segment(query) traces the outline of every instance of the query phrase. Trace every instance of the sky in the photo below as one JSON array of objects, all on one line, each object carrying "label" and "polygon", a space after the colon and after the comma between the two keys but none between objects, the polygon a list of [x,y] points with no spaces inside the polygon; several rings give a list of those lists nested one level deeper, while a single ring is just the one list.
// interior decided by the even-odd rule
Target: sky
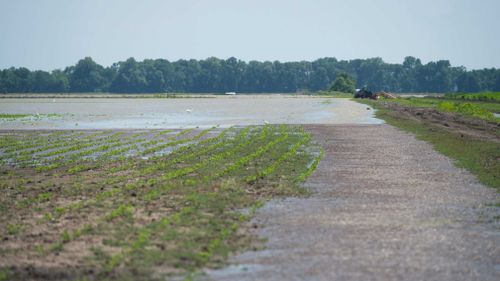
[{"label": "sky", "polygon": [[203,59],[213,56],[224,59],[234,57],[247,61],[253,60],[288,61],[313,60],[323,57],[335,57],[339,59],[349,59],[379,57],[390,63],[402,63],[404,57],[411,55],[419,58],[424,62],[447,59],[455,66],[464,66],[468,69],[500,68],[500,0],[177,0],[0,0],[0,68],[21,67],[46,70],[60,69],[73,64],[84,57],[90,56],[97,62],[105,66],[134,56],[137,60],[162,58],[174,61],[180,59]]}]

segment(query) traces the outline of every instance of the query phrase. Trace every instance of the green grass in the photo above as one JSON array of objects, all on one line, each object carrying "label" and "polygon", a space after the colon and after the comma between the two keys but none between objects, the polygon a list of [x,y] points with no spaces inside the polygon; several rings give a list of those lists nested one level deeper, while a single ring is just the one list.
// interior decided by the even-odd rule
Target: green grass
[{"label": "green grass", "polygon": [[40,119],[41,118],[50,118],[59,117],[62,115],[58,114],[53,113],[49,114],[0,114],[0,119],[15,119],[28,118],[28,117]]},{"label": "green grass", "polygon": [[[9,268],[8,280],[18,280],[21,275],[36,276],[38,268],[25,272],[25,267],[35,261],[57,267],[57,262],[64,262],[65,266],[61,271],[70,272],[75,279],[120,280],[163,280],[172,276],[188,276],[202,268],[221,266],[232,252],[247,248],[255,238],[245,231],[248,222],[257,208],[266,200],[278,196],[305,195],[305,190],[300,185],[316,167],[322,156],[320,149],[311,142],[311,137],[298,126],[270,126],[199,130],[169,131],[124,132],[120,134],[87,132],[81,134],[70,132],[59,134],[48,133],[28,136],[29,132],[20,132],[0,138],[0,154],[4,164],[0,166],[0,185],[3,195],[0,199],[0,224],[8,226],[0,231],[0,237],[8,237],[0,245],[0,268]],[[28,153],[33,158],[22,162],[17,162],[17,148],[35,153]],[[17,245],[13,248],[6,242],[15,240]],[[130,141],[137,145],[129,152]],[[24,262],[16,262],[21,254]],[[101,153],[112,156],[102,158]],[[110,150],[99,151],[103,146]],[[87,154],[94,148],[94,154]]]},{"label": "green grass", "polygon": [[396,113],[381,106],[379,102],[364,100],[363,103],[371,105],[377,109],[376,116],[384,120],[389,124],[409,132],[415,134],[417,138],[428,142],[433,145],[436,150],[445,155],[455,160],[457,166],[467,169],[475,175],[484,184],[499,189],[500,187],[500,144],[495,142],[480,140],[467,136],[443,130],[430,124],[408,119],[402,118]]},{"label": "green grass", "polygon": [[425,107],[434,108],[441,111],[457,113],[458,114],[471,117],[500,122],[500,118],[493,116],[493,113],[500,113],[500,103],[488,101],[461,100],[455,99],[433,98],[421,98],[411,97],[409,98],[385,99],[383,101],[398,103],[402,105],[414,107]]},{"label": "green grass", "polygon": [[446,94],[445,97],[447,99],[471,100],[476,101],[493,101],[500,102],[500,92],[488,92],[484,93],[460,93]]},{"label": "green grass", "polygon": [[491,121],[495,120],[493,113],[480,107],[480,106],[470,103],[454,103],[445,101],[438,104],[436,108],[440,111],[456,113],[461,115],[483,119]]},{"label": "green grass", "polygon": [[10,279],[12,276],[11,272],[9,271],[11,270],[5,269],[0,268],[0,281],[6,281],[10,280]]},{"label": "green grass", "polygon": [[25,118],[33,115],[27,114],[0,114],[0,118],[3,119],[14,119]]}]

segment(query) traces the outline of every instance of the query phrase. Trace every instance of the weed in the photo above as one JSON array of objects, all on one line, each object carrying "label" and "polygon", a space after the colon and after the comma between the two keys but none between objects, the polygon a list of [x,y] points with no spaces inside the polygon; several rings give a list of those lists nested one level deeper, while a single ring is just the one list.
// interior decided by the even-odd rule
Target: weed
[{"label": "weed", "polygon": [[457,113],[462,115],[474,117],[482,119],[490,120],[494,120],[494,116],[492,112],[486,110],[481,108],[481,107],[474,104],[468,103],[458,103],[446,102],[442,102],[437,105],[437,109],[442,111],[451,112]]},{"label": "weed", "polygon": [[9,269],[5,268],[0,268],[0,281],[6,281],[10,280],[11,276],[12,278],[12,273]]},{"label": "weed", "polygon": [[134,207],[130,205],[123,205],[123,204],[119,206],[108,215],[106,219],[109,220],[109,221],[119,217],[123,217],[130,218],[133,216],[134,211]]},{"label": "weed", "polygon": [[22,225],[18,224],[8,224],[7,227],[7,233],[10,235],[16,235],[20,233],[22,229]]}]

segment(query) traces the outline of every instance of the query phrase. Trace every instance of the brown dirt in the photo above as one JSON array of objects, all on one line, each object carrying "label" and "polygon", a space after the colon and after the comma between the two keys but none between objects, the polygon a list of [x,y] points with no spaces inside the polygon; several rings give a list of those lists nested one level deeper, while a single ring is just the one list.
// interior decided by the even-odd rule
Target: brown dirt
[{"label": "brown dirt", "polygon": [[493,189],[483,186],[468,172],[453,165],[451,160],[432,149],[430,145],[389,125],[316,125],[306,127],[325,150],[325,158],[305,184],[314,193],[308,198],[292,198],[273,201],[259,210],[254,223],[263,227],[256,230],[257,235],[267,238],[263,250],[243,253],[231,259],[231,266],[218,270],[207,272],[209,280],[500,280],[500,261],[499,208],[492,206],[500,197]]},{"label": "brown dirt", "polygon": [[[85,269],[82,261],[91,256],[90,246],[96,246],[108,250],[102,243],[106,236],[95,234],[91,236],[84,235],[76,240],[65,243],[63,252],[53,251],[49,249],[61,239],[61,235],[65,230],[71,233],[76,230],[82,228],[85,223],[95,226],[103,215],[102,210],[94,207],[76,212],[70,211],[50,222],[43,222],[45,214],[52,213],[56,207],[63,207],[95,199],[97,194],[111,190],[113,185],[102,185],[110,176],[109,171],[111,167],[115,167],[117,162],[107,162],[92,170],[82,171],[77,175],[67,174],[68,166],[64,165],[52,171],[40,173],[31,168],[23,168],[5,165],[0,167],[0,172],[4,175],[12,174],[2,178],[5,190],[0,200],[6,207],[16,212],[0,213],[0,230],[1,248],[0,269],[7,268],[16,274],[16,280],[72,280],[82,275],[92,275],[87,272],[95,270],[87,265]],[[169,199],[149,202],[145,210],[139,209],[137,213],[137,223],[167,215],[169,210],[161,206]],[[10,223],[18,224],[23,228],[20,234],[8,235],[6,226]],[[35,200],[41,192],[51,192],[50,200],[39,202]],[[194,130],[179,137],[178,139],[189,139],[200,133],[200,130]],[[22,138],[30,132],[18,131],[0,131],[0,133],[10,133]],[[149,140],[160,131],[146,130],[143,137]],[[139,131],[123,130],[126,135],[132,135]],[[37,247],[43,247],[43,253],[37,253]],[[204,139],[215,134],[211,132],[200,139]],[[84,131],[89,136],[97,131]],[[21,203],[25,200],[30,201],[26,207]],[[80,189],[76,195],[71,193],[74,189]],[[169,137],[180,131],[174,131],[169,135],[164,136]],[[127,170],[120,173],[123,175],[132,171]],[[215,129],[215,133],[220,133],[220,129]]]},{"label": "brown dirt", "polygon": [[379,104],[385,108],[391,110],[391,115],[396,117],[420,121],[440,128],[444,130],[473,137],[478,139],[491,141],[500,142],[500,123],[492,122],[476,118],[471,118],[452,113],[442,112],[432,108],[422,108],[405,106],[392,102],[380,102]]}]

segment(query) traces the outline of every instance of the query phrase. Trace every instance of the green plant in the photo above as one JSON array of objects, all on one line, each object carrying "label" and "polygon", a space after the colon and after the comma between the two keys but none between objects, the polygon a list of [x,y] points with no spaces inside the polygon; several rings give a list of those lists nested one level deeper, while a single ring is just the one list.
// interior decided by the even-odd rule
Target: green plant
[{"label": "green plant", "polygon": [[12,119],[25,118],[31,116],[30,114],[0,114],[0,118],[5,119]]},{"label": "green plant", "polygon": [[[267,125],[219,130],[219,134],[206,137],[211,128],[181,139],[177,136],[157,137],[159,141],[143,147],[159,132],[151,131],[117,136],[118,142],[111,138],[112,132],[78,143],[67,139],[67,144],[55,147],[49,142],[66,139],[62,134],[47,137],[39,147],[53,147],[50,151],[39,150],[39,155],[58,150],[63,153],[48,157],[40,165],[58,164],[57,171],[47,170],[43,173],[37,173],[37,168],[28,166],[22,169],[15,166],[9,167],[10,173],[0,173],[0,182],[9,183],[15,177],[15,189],[6,188],[0,218],[8,223],[23,225],[23,232],[18,234],[19,243],[34,243],[22,234],[29,233],[33,224],[24,222],[30,218],[35,218],[42,235],[31,250],[37,259],[43,260],[46,252],[56,259],[60,256],[71,257],[83,267],[92,267],[98,280],[133,280],[139,277],[167,279],[171,276],[158,272],[157,268],[171,268],[179,274],[187,274],[200,268],[220,265],[230,252],[243,248],[251,242],[251,236],[241,232],[241,224],[251,219],[256,209],[273,196],[298,193],[297,179],[304,171],[308,170],[318,151],[310,142],[310,136],[298,127]],[[85,246],[90,255],[85,257],[73,256],[68,246],[72,244]],[[244,180],[253,173],[263,176],[256,185]],[[135,145],[134,155],[123,158],[117,157]],[[143,158],[142,150],[155,149],[154,156]],[[169,153],[158,153],[168,144]],[[15,210],[27,215],[22,217],[13,215]],[[252,209],[248,214],[238,211],[246,208]],[[9,200],[22,193],[22,199]],[[94,147],[97,152],[87,154]],[[4,257],[16,256],[14,252]],[[27,150],[38,150],[34,146]]]},{"label": "green plant", "polygon": [[352,77],[345,73],[341,73],[337,75],[337,76],[330,87],[329,91],[336,91],[346,93],[354,93],[355,91],[355,87],[356,83],[353,77]]},{"label": "green plant", "polygon": [[22,225],[18,224],[8,224],[7,227],[7,233],[10,235],[15,235],[19,234],[22,230]]},{"label": "green plant", "polygon": [[12,273],[9,269],[5,268],[0,268],[0,281],[6,281],[10,280],[11,276],[12,278]]},{"label": "green plant", "polygon": [[500,100],[500,92],[487,92],[483,93],[455,93],[451,94],[451,93],[445,95],[446,100],[447,99],[463,100],[482,101],[494,101],[499,102]]},{"label": "green plant", "polygon": [[418,107],[424,107],[435,108],[440,111],[456,113],[465,116],[493,121],[496,120],[500,121],[500,118],[495,118],[493,113],[500,112],[500,103],[496,102],[473,101],[475,100],[468,101],[456,99],[430,98],[416,98],[412,97],[410,98],[384,99],[384,102],[393,103],[398,103],[405,106]]},{"label": "green plant", "polygon": [[470,103],[456,103],[446,102],[442,102],[437,105],[437,109],[443,111],[452,112],[460,114],[465,116],[469,116],[489,120],[493,120],[494,118],[493,113],[489,112],[490,111],[485,110],[478,106]]}]

